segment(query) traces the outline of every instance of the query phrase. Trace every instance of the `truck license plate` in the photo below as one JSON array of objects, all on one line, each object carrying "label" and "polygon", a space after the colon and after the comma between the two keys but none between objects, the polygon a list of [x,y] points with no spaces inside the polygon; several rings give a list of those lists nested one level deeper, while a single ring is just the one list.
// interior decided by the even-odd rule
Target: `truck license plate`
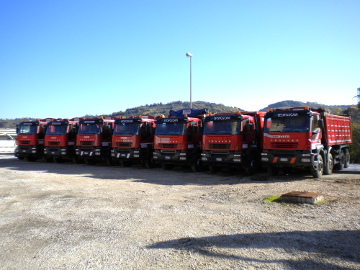
[{"label": "truck license plate", "polygon": [[170,160],[172,158],[169,156],[165,156],[165,159]]},{"label": "truck license plate", "polygon": [[288,158],[280,158],[280,161],[287,162],[288,160]]},{"label": "truck license plate", "polygon": [[216,158],[216,161],[222,161],[222,158]]}]

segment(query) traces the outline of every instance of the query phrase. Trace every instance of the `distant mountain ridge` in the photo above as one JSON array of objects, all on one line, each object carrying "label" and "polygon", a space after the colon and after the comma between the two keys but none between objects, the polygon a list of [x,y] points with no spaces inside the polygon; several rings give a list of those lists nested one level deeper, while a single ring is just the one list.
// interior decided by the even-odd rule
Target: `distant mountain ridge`
[{"label": "distant mountain ridge", "polygon": [[[110,114],[104,114],[101,116],[112,116],[114,117],[119,116],[142,115],[150,115],[157,116],[161,114],[168,115],[170,110],[178,110],[186,108],[190,108],[190,102],[175,101],[165,104],[161,103],[148,104],[132,108],[127,109],[123,111],[114,112]],[[318,107],[326,108],[333,114],[341,114],[350,107],[354,106],[356,105],[327,105],[321,104],[314,102],[303,102],[290,100],[286,100],[271,104],[266,107],[258,110],[261,111],[267,111],[271,108],[307,107],[314,108],[320,108]],[[226,106],[222,104],[214,103],[203,101],[196,101],[192,103],[194,109],[201,109],[206,108],[208,112],[215,113],[224,113],[229,112],[244,111],[244,109],[237,107]],[[0,119],[0,128],[15,128],[17,124],[24,120],[24,118],[18,118],[16,119]],[[98,115],[87,114],[85,117],[93,117]],[[30,117],[25,119],[31,119]]]},{"label": "distant mountain ridge", "polygon": [[[141,106],[130,108],[124,111],[115,112],[107,116],[117,116],[144,115],[154,115],[154,116],[162,114],[167,115],[170,110],[179,110],[185,108],[190,108],[190,102],[174,101],[176,102],[165,103],[167,104],[160,103],[156,103],[149,105],[148,104]],[[343,111],[352,106],[353,105],[329,105],[321,104],[314,102],[303,102],[290,100],[286,100],[271,104],[266,107],[258,110],[261,111],[267,111],[271,108],[283,108],[298,107],[323,108],[327,108],[330,112],[335,114],[339,114]],[[209,112],[214,113],[219,113],[240,111],[244,111],[244,109],[237,107],[226,106],[222,104],[212,103],[204,101],[197,101],[192,103],[194,109],[201,109],[206,108]]]},{"label": "distant mountain ridge", "polygon": [[[147,104],[143,106],[133,107],[135,108],[130,108],[124,111],[114,112],[109,116],[119,116],[142,115],[151,115],[156,116],[161,114],[168,115],[170,110],[176,110],[174,111],[180,110],[186,108],[190,108],[190,102],[174,101],[176,102],[172,102],[165,104],[161,103],[157,103],[149,105]],[[234,112],[242,110],[236,107],[226,106],[222,104],[219,104],[202,101],[196,101],[192,103],[194,109],[201,109],[206,108],[210,112],[215,113],[230,112]]]}]

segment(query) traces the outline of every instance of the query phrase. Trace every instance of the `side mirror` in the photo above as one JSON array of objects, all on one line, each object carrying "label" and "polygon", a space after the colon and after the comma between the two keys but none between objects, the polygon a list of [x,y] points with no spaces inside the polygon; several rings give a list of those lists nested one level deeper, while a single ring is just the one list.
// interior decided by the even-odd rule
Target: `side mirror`
[{"label": "side mirror", "polygon": [[318,124],[320,128],[324,128],[324,123],[323,119],[320,119],[318,122]]}]

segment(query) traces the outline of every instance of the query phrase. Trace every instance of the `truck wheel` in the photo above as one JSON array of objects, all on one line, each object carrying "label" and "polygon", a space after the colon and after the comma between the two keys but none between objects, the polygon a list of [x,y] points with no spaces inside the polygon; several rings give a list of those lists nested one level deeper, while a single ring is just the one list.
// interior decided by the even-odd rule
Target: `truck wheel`
[{"label": "truck wheel", "polygon": [[256,172],[260,170],[260,166],[258,161],[254,158],[254,159],[249,160],[249,162],[245,163],[244,166],[245,173],[248,175],[252,175],[256,173]]},{"label": "truck wheel", "polygon": [[194,172],[200,172],[201,170],[201,166],[197,164],[193,164],[192,166],[191,164],[191,170]]},{"label": "truck wheel", "polygon": [[344,168],[348,168],[349,166],[350,160],[350,156],[349,149],[346,148],[344,151],[344,153],[345,157]]},{"label": "truck wheel", "polygon": [[48,163],[52,163],[53,162],[53,158],[51,157],[45,157],[45,161]]},{"label": "truck wheel", "polygon": [[154,165],[151,160],[145,160],[143,164],[143,165],[146,169],[150,169],[154,167]]},{"label": "truck wheel", "polygon": [[220,171],[220,168],[217,166],[213,165],[209,165],[209,169],[210,173],[214,174]]},{"label": "truck wheel", "polygon": [[107,157],[105,160],[107,165],[109,166],[113,166],[114,164],[114,163],[111,157]]},{"label": "truck wheel", "polygon": [[345,161],[345,154],[341,149],[339,156],[339,162],[336,166],[337,171],[338,170],[342,170],[344,169]]},{"label": "truck wheel", "polygon": [[129,161],[121,160],[120,163],[121,167],[130,167],[131,166],[131,162]]},{"label": "truck wheel", "polygon": [[170,170],[174,168],[174,165],[172,164],[161,163],[161,168],[165,170]]},{"label": "truck wheel", "polygon": [[53,160],[55,163],[63,163],[64,162],[62,158],[60,157],[54,157]]},{"label": "truck wheel", "polygon": [[191,166],[191,170],[194,172],[198,172],[202,171],[202,167],[200,163],[200,160],[198,160],[194,162]]},{"label": "truck wheel", "polygon": [[318,158],[318,164],[317,169],[313,169],[312,168],[311,173],[314,178],[320,178],[322,176],[324,168],[323,163],[323,159],[321,155],[319,155]]},{"label": "truck wheel", "polygon": [[84,159],[85,163],[85,164],[90,165],[95,165],[95,163],[96,163],[94,159],[90,158],[86,158]]},{"label": "truck wheel", "polygon": [[322,172],[326,175],[328,175],[332,174],[334,165],[333,161],[333,157],[331,153],[329,153],[328,156],[328,160],[325,165],[324,167],[324,171]]},{"label": "truck wheel", "polygon": [[73,162],[73,163],[78,164],[79,164],[83,163],[83,159],[79,157],[74,157],[72,158]]},{"label": "truck wheel", "polygon": [[276,167],[271,165],[268,165],[267,168],[268,174],[272,175],[270,176],[275,176],[279,174],[279,168]]}]

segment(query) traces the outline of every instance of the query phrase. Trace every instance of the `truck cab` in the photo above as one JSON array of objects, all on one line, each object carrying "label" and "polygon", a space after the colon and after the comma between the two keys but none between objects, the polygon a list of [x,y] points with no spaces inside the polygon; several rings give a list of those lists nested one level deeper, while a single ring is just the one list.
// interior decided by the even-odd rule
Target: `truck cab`
[{"label": "truck cab", "polygon": [[221,113],[207,116],[204,120],[204,131],[202,139],[202,147],[201,160],[204,165],[208,165],[209,169],[213,174],[222,168],[231,168],[242,169],[249,173],[253,173],[261,168],[260,156],[262,144],[263,118],[265,112],[237,112],[235,113]]},{"label": "truck cab", "polygon": [[163,169],[172,169],[175,165],[184,166],[189,166],[194,171],[200,170],[201,143],[203,128],[203,121],[205,110],[190,110],[170,111],[170,116],[166,118],[162,116],[156,119],[156,129],[154,139],[154,149],[153,158],[154,162],[160,164]]},{"label": "truck cab", "polygon": [[125,118],[119,118],[115,119],[114,128],[112,139],[112,145],[111,156],[114,161],[119,161],[122,166],[129,166],[135,163],[139,163],[148,168],[152,167],[153,144],[155,129],[155,121],[154,116],[146,115],[140,116],[133,116]]},{"label": "truck cab", "polygon": [[73,119],[70,120],[66,119],[59,119],[48,122],[45,136],[45,140],[44,157],[47,162],[61,162],[67,159],[73,160],[75,157],[75,150],[76,136],[79,124]]},{"label": "truck cab", "polygon": [[278,109],[267,112],[265,116],[264,137],[264,145],[262,154],[262,160],[267,166],[269,173],[274,175],[282,168],[294,168],[309,169],[314,177],[318,178],[323,174],[331,174],[334,168],[341,169],[348,166],[349,160],[349,143],[351,143],[351,124],[350,117],[333,115],[327,113],[322,109],[311,109],[307,107],[298,107],[284,110]]},{"label": "truck cab", "polygon": [[43,157],[44,145],[44,138],[47,126],[47,123],[45,119],[41,120],[36,120],[24,121],[18,124],[16,129],[17,135],[16,142],[16,146],[14,154],[18,159],[22,159],[26,158],[29,161],[34,161]]},{"label": "truck cab", "polygon": [[78,161],[85,161],[85,163],[90,165],[94,164],[98,161],[104,161],[109,164],[112,164],[111,159],[111,146],[112,134],[114,126],[114,118],[108,118],[106,119],[102,118],[90,118],[86,119],[80,119],[78,133],[76,137],[75,155]]}]

